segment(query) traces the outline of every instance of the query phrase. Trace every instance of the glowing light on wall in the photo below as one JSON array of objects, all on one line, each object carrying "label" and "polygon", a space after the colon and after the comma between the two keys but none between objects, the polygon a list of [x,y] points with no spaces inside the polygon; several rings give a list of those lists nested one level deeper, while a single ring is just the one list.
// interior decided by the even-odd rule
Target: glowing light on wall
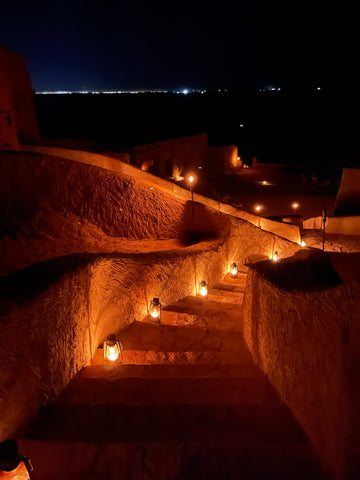
[{"label": "glowing light on wall", "polygon": [[161,304],[159,300],[159,298],[155,297],[151,300],[150,304],[149,311],[151,317],[156,320],[160,321],[161,317]]},{"label": "glowing light on wall", "polygon": [[278,255],[278,251],[275,251],[273,257],[273,261],[276,262],[277,262],[279,257]]},{"label": "glowing light on wall", "polygon": [[111,337],[109,337],[105,340],[103,345],[104,353],[104,358],[108,360],[113,362],[118,360],[123,349],[121,342],[117,341],[112,335]]},{"label": "glowing light on wall", "polygon": [[238,268],[237,263],[233,263],[230,268],[230,273],[232,277],[236,277],[238,273]]},{"label": "glowing light on wall", "polygon": [[206,281],[201,281],[200,283],[199,290],[199,294],[202,296],[207,296],[208,292],[208,289]]},{"label": "glowing light on wall", "polygon": [[301,246],[304,247],[306,246],[306,244],[304,240],[301,241]]}]

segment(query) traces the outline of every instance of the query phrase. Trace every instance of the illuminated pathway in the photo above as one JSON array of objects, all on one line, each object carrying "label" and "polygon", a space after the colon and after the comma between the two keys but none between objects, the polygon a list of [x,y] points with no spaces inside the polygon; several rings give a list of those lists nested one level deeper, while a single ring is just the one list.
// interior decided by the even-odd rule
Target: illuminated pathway
[{"label": "illuminated pathway", "polygon": [[21,450],[31,456],[37,480],[124,479],[158,480],[183,479],[322,479],[310,447],[302,431],[265,376],[253,362],[242,335],[242,319],[241,306],[246,275],[240,273],[236,280],[225,278],[224,283],[216,285],[207,298],[188,297],[163,310],[160,326],[147,321],[134,323],[117,333],[124,347],[122,364],[101,364],[101,352],[95,357],[93,365],[83,369],[70,383],[60,399],[41,411],[26,439],[20,440]]}]

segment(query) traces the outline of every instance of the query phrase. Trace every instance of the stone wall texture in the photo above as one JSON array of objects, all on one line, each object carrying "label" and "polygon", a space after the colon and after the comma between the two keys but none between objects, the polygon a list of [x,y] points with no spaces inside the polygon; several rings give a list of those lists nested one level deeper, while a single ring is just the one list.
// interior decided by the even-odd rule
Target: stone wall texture
[{"label": "stone wall texture", "polygon": [[[0,157],[0,201],[1,215],[5,222],[0,237],[1,253],[6,246],[6,255],[2,254],[2,276],[0,280],[0,424],[0,441],[10,435],[41,406],[58,395],[78,370],[89,363],[98,346],[108,334],[113,333],[135,320],[140,321],[146,316],[149,300],[157,295],[165,306],[189,295],[194,295],[200,280],[207,280],[209,286],[222,279],[233,261],[243,264],[259,256],[270,256],[276,248],[281,258],[293,255],[300,247],[295,243],[257,227],[253,223],[227,213],[222,213],[215,202],[196,203],[195,215],[198,220],[198,233],[204,235],[200,242],[192,245],[180,245],[174,250],[166,242],[173,237],[179,238],[189,227],[189,201],[181,195],[172,194],[160,183],[139,180],[128,175],[84,163],[37,153],[22,153],[6,152]],[[143,249],[122,251],[122,243],[118,243],[114,251],[105,254],[101,248],[115,237],[137,244],[139,236],[147,243],[159,238],[165,241],[162,251]],[[88,244],[100,235],[103,241],[96,252],[88,253]],[[65,253],[60,249],[51,250],[51,244],[63,245],[70,235],[72,248]],[[19,241],[23,248],[18,256],[13,253]],[[13,264],[4,269],[5,257],[12,258]],[[37,258],[29,246],[37,242]],[[81,243],[74,241],[77,234],[83,237]],[[76,230],[79,221],[83,230]]]},{"label": "stone wall texture", "polygon": [[[330,258],[332,266],[327,265],[329,257],[325,254],[323,260],[316,258],[306,260],[299,258],[295,265],[267,265],[260,263],[249,270],[244,300],[244,331],[246,340],[255,361],[264,371],[307,433],[316,450],[331,473],[336,479],[357,478],[358,472],[360,416],[358,410],[360,395],[359,381],[360,371],[360,278],[360,254],[336,254]],[[309,285],[309,273],[311,269],[325,284],[321,286],[321,281]],[[286,278],[291,278],[296,270],[296,283],[288,288]],[[324,285],[334,280],[334,286]]]}]

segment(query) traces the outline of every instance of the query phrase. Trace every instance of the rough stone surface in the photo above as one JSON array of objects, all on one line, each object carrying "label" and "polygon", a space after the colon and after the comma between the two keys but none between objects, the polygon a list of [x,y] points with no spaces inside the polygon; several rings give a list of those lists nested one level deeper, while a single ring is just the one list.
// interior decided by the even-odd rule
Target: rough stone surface
[{"label": "rough stone surface", "polygon": [[[244,330],[245,338],[256,363],[263,369],[286,403],[304,428],[324,463],[336,478],[357,478],[355,474],[359,448],[358,437],[354,433],[359,424],[358,406],[359,398],[358,381],[359,377],[360,305],[360,285],[357,281],[359,261],[357,254],[352,257],[353,273],[350,279],[349,270],[341,268],[341,259],[339,254],[334,258],[324,255],[321,262],[317,257],[315,263],[326,272],[334,271],[341,280],[326,286],[324,282],[316,289],[310,280],[309,289],[305,288],[308,271],[308,261],[298,260],[296,268],[296,281],[292,281],[291,289],[284,290],[284,279],[290,277],[294,265],[285,261],[279,274],[279,266],[266,262],[253,267],[249,271],[244,300]],[[349,258],[343,254],[344,262]]]}]

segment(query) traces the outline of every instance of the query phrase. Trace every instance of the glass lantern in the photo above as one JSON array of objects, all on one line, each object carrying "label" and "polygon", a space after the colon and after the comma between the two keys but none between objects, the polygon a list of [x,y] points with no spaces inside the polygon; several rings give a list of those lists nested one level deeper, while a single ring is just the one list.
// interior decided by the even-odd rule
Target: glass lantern
[{"label": "glass lantern", "polygon": [[150,305],[149,312],[151,317],[155,320],[156,320],[160,321],[161,317],[161,304],[159,300],[159,298],[155,297],[151,300]]},{"label": "glass lantern", "polygon": [[12,439],[8,439],[0,443],[0,479],[7,480],[30,480],[33,469],[31,462],[29,458],[19,454],[17,441]]},{"label": "glass lantern", "polygon": [[110,361],[117,361],[123,349],[121,342],[118,341],[114,338],[110,337],[104,341],[103,347],[104,351],[104,358]]},{"label": "glass lantern", "polygon": [[275,251],[273,257],[273,261],[277,262],[278,260],[278,251]]},{"label": "glass lantern", "polygon": [[230,268],[230,273],[232,277],[236,277],[238,273],[238,268],[237,263],[233,263]]},{"label": "glass lantern", "polygon": [[199,294],[202,296],[207,296],[208,292],[208,289],[206,281],[201,281],[200,283],[199,290]]}]

